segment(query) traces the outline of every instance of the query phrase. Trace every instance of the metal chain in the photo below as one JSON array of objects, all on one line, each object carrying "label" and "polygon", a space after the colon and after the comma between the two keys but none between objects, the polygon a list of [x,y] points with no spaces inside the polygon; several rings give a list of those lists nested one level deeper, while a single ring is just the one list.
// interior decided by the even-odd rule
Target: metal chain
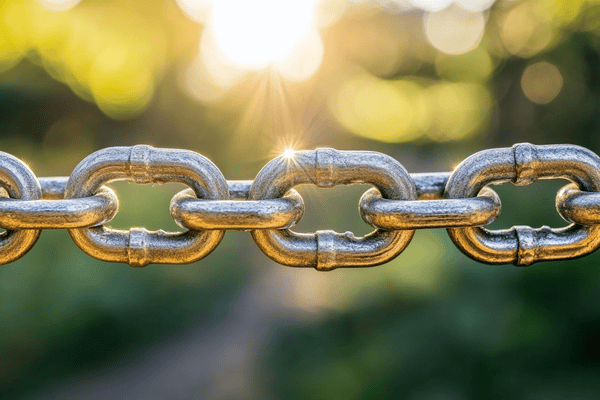
[{"label": "metal chain", "polygon": [[[528,265],[540,261],[577,258],[600,248],[600,157],[587,149],[572,145],[533,145],[526,143],[507,148],[485,150],[468,157],[452,173],[409,174],[398,161],[382,153],[362,151],[339,151],[327,148],[296,152],[291,156],[280,156],[267,163],[253,181],[228,181],[210,160],[190,150],[158,149],[145,145],[105,148],[86,157],[68,177],[37,178],[27,165],[10,154],[0,152],[0,227],[6,230],[0,234],[0,265],[15,261],[33,247],[43,229],[67,229],[74,242],[87,254],[97,259],[140,267],[151,263],[184,264],[202,259],[218,246],[226,230],[249,230],[256,244],[268,257],[281,264],[299,267],[312,267],[324,271],[342,267],[367,267],[389,262],[407,247],[417,228],[446,228],[454,244],[468,256],[482,263]],[[374,231],[362,237],[323,230],[310,234],[297,233],[290,229],[302,218],[305,207],[302,198],[292,187],[309,183],[326,188],[361,183],[373,185],[360,199],[359,211],[364,221],[373,227]],[[483,227],[496,219],[501,210],[500,198],[488,185],[506,182],[524,186],[536,180],[562,178],[573,182],[561,188],[556,197],[556,209],[570,225],[561,229],[520,226],[494,231]],[[119,180],[131,180],[140,184],[174,182],[185,183],[189,188],[176,194],[171,201],[170,212],[176,223],[187,230],[181,232],[149,231],[143,228],[116,230],[104,226],[118,213],[118,196],[104,184]]]}]

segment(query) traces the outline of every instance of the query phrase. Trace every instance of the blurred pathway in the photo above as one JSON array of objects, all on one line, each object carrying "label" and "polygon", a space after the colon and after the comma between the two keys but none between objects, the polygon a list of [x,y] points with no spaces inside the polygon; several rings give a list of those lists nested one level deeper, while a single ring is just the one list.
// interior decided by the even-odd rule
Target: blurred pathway
[{"label": "blurred pathway", "polygon": [[234,309],[229,318],[211,329],[204,326],[165,342],[157,343],[152,347],[138,353],[131,359],[124,359],[116,364],[94,373],[60,381],[51,387],[30,397],[35,399],[74,398],[99,399],[188,399],[192,398],[215,399],[244,398],[265,398],[269,394],[260,392],[261,388],[254,385],[263,379],[255,374],[261,370],[256,363],[262,349],[268,343],[273,325],[278,318],[288,318],[292,310],[281,301],[291,294],[286,288],[293,285],[291,274],[279,273],[280,269],[268,268],[267,273],[248,284],[235,301]]}]

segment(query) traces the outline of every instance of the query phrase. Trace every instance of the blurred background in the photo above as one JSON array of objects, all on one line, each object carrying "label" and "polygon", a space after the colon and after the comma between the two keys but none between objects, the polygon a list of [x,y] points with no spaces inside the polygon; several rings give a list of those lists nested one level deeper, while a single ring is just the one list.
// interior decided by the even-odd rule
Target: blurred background
[{"label": "blurred background", "polygon": [[[580,0],[113,0],[0,0],[0,149],[26,161],[38,176],[68,175],[85,156],[106,146],[142,144],[194,150],[212,159],[228,179],[252,179],[267,161],[288,149],[312,149],[320,146],[382,152],[396,158],[411,172],[449,171],[474,151],[526,141],[538,144],[574,143],[600,153],[600,2]],[[256,248],[247,232],[228,232],[220,246],[204,260],[185,266],[153,265],[140,269],[97,261],[78,250],[65,231],[44,231],[37,245],[20,261],[0,267],[0,397],[8,399],[71,398],[189,399],[330,399],[400,398],[413,399],[596,399],[600,390],[600,253],[572,261],[536,264],[530,267],[488,266],[471,261],[454,247],[443,230],[420,230],[404,253],[388,264],[374,268],[324,273],[275,265]],[[363,235],[371,230],[359,217],[356,205],[365,186],[328,188],[298,187],[306,202],[306,213],[296,230],[334,229]],[[167,210],[170,199],[182,185],[137,185],[121,182],[112,185],[120,196],[121,210],[109,226],[177,230]],[[566,182],[554,180],[519,188],[503,185],[496,187],[503,201],[502,215],[490,227],[566,225],[553,208],[555,192]]]}]

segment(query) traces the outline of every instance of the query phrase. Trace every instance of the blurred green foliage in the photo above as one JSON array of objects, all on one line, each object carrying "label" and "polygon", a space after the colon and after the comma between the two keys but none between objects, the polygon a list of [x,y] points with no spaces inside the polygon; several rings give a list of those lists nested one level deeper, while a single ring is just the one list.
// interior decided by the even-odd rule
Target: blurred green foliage
[{"label": "blurred green foliage", "polygon": [[[338,270],[327,274],[276,266],[255,247],[247,233],[229,232],[219,247],[203,261],[187,266],[152,265],[140,270],[96,261],[77,249],[65,231],[46,231],[25,258],[0,268],[0,398],[271,398],[542,399],[596,399],[600,390],[600,349],[595,340],[600,328],[600,255],[521,268],[479,265],[456,250],[443,230],[419,231],[405,252],[387,265],[361,270]],[[294,81],[282,65],[246,70],[222,62],[202,40],[217,32],[209,20],[191,19],[190,1],[84,1],[63,12],[47,10],[51,0],[0,0],[0,149],[26,161],[38,176],[69,175],[81,159],[99,148],[140,143],[198,151],[215,162],[228,179],[252,179],[268,160],[288,147],[311,148],[319,146],[380,151],[395,157],[411,172],[446,171],[477,150],[521,142],[578,144],[600,153],[600,6],[594,1],[542,0],[500,1],[483,10],[467,11],[466,0],[432,10],[444,1],[412,1],[421,8],[404,9],[405,1],[330,1],[320,12],[322,21],[315,27],[323,46],[320,64],[307,78]],[[357,216],[357,202],[365,186],[324,190],[300,186],[308,210],[297,230],[332,229],[363,234],[371,230]],[[503,202],[502,215],[491,227],[565,225],[554,209],[554,195],[564,182],[556,180],[522,187],[495,186]],[[168,213],[168,201],[183,186],[114,184],[122,205],[111,227],[145,226],[151,229],[178,230]],[[472,27],[447,31],[455,42],[439,37],[439,15]],[[483,20],[481,36],[471,35]]]}]

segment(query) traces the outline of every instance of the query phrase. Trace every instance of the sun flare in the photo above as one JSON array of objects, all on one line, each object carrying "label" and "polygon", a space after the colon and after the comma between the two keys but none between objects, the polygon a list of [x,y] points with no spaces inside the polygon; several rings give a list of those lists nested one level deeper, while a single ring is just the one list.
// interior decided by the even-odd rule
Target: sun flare
[{"label": "sun flare", "polygon": [[303,82],[315,74],[320,67],[324,54],[324,44],[319,32],[320,22],[316,20],[318,5],[321,0],[257,0],[253,1],[241,0],[176,0],[183,11],[193,20],[204,25],[200,43],[201,60],[203,67],[211,76],[216,86],[230,88],[235,84],[229,79],[223,83],[221,77],[231,75],[234,79],[251,71],[272,71],[285,80],[292,82]]},{"label": "sun flare", "polygon": [[238,65],[251,68],[262,68],[274,63],[283,61],[291,56],[294,51],[305,39],[309,35],[314,23],[314,0],[264,0],[258,1],[236,0],[213,0],[212,15],[210,26],[218,45],[226,57]]},{"label": "sun flare", "polygon": [[286,148],[281,155],[284,158],[290,160],[294,158],[295,156],[296,151],[292,148]]}]

